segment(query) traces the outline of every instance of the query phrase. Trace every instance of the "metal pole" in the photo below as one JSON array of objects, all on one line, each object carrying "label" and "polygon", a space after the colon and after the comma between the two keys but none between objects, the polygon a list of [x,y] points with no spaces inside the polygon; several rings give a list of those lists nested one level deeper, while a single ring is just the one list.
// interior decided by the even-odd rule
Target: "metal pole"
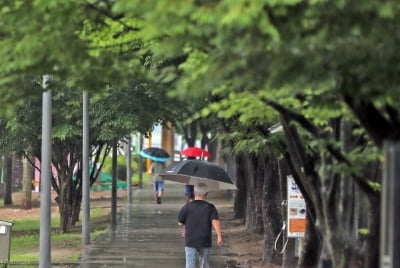
[{"label": "metal pole", "polygon": [[400,246],[400,232],[399,228],[400,224],[400,182],[398,178],[400,175],[400,143],[390,143],[385,144],[385,159],[383,169],[384,175],[383,173],[381,204],[381,232],[380,255],[380,268],[400,268],[400,254],[399,250]]},{"label": "metal pole", "polygon": [[118,151],[117,144],[117,140],[115,137],[113,141],[112,156],[112,188],[111,190],[112,194],[111,215],[112,217],[111,222],[112,228],[114,231],[116,227],[117,209],[117,157]]},{"label": "metal pole", "polygon": [[82,160],[82,214],[82,245],[85,246],[90,244],[90,192],[89,159],[89,95],[87,91],[83,91],[83,137]]},{"label": "metal pole", "polygon": [[[40,248],[39,267],[44,268],[51,267],[51,181],[52,177],[51,166],[51,160],[52,152],[51,143],[52,99],[52,94],[51,90],[48,90],[43,93],[42,116],[42,123],[41,166],[41,185],[40,214],[41,218],[40,223]],[[43,88],[46,89],[48,83],[51,79],[51,75],[43,75]]]},{"label": "metal pole", "polygon": [[[139,166],[138,170],[139,180],[139,189],[142,189],[143,179],[143,158],[140,154],[139,157]],[[140,132],[139,139],[139,153],[143,148],[143,136]]]},{"label": "metal pole", "polygon": [[127,169],[127,200],[128,204],[131,204],[132,202],[132,179],[131,181],[132,176],[131,157],[132,153],[131,152],[131,144],[132,138],[131,140],[131,135],[129,135],[126,147],[126,153],[127,167],[126,171]]}]

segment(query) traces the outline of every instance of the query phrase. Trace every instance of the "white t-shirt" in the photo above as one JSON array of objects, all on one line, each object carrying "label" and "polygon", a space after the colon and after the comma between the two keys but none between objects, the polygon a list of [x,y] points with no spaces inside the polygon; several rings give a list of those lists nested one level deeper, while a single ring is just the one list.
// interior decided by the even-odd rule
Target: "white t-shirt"
[{"label": "white t-shirt", "polygon": [[159,176],[159,173],[165,168],[165,164],[160,162],[152,162],[151,168],[152,180],[155,181],[163,181],[163,180],[161,176]]}]

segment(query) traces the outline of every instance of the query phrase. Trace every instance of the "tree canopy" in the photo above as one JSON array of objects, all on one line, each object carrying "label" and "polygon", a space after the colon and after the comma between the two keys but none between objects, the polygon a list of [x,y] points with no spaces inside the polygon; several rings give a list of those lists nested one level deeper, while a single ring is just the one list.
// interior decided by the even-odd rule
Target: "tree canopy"
[{"label": "tree canopy", "polygon": [[[395,27],[400,22],[398,12],[400,5],[394,1],[365,1],[358,3],[351,1],[303,1],[297,0],[277,1],[265,0],[261,1],[145,1],[118,2],[114,7],[115,12],[125,12],[131,16],[142,18],[144,22],[140,36],[143,40],[154,41],[153,59],[157,61],[170,58],[185,57],[185,61],[174,70],[179,77],[175,84],[175,94],[183,96],[205,96],[211,93],[214,97],[208,106],[200,112],[199,117],[214,114],[228,120],[239,120],[241,128],[234,128],[238,133],[234,146],[246,144],[248,151],[264,151],[266,145],[281,146],[281,154],[289,153],[293,172],[307,200],[313,218],[326,239],[327,252],[331,255],[334,267],[347,266],[342,254],[333,252],[333,248],[354,249],[354,245],[347,245],[346,238],[342,237],[341,245],[331,245],[341,240],[328,234],[346,233],[336,227],[351,228],[351,223],[340,225],[329,215],[330,197],[337,201],[336,216],[348,214],[340,204],[348,200],[341,193],[339,185],[348,188],[349,179],[357,185],[369,198],[370,205],[375,209],[379,196],[375,182],[381,178],[376,172],[370,169],[379,158],[379,150],[386,140],[398,140],[399,111],[395,104],[399,98],[397,53],[399,34]],[[268,128],[279,122],[283,125],[287,148],[282,147],[281,143],[272,144],[267,142],[274,140]],[[258,142],[243,142],[247,127],[262,134]],[[375,256],[367,262],[370,267],[376,266],[376,246],[373,250]],[[376,237],[378,229],[370,229],[370,237]]]},{"label": "tree canopy", "polygon": [[[366,0],[360,3],[350,0],[268,0],[250,1],[210,0],[188,1],[55,1],[32,0],[28,1],[3,1],[0,13],[2,20],[0,27],[0,92],[4,93],[5,108],[33,90],[21,90],[24,78],[34,75],[53,74],[58,85],[54,88],[100,91],[92,105],[100,107],[112,105],[115,113],[98,114],[94,122],[100,126],[98,137],[108,139],[112,130],[119,134],[134,126],[142,128],[161,119],[159,112],[164,114],[163,119],[177,122],[188,118],[210,122],[220,117],[231,150],[236,153],[253,153],[261,158],[268,154],[287,160],[295,178],[307,200],[310,209],[308,217],[324,238],[324,247],[336,267],[344,267],[353,260],[346,260],[346,250],[355,248],[354,241],[358,238],[350,219],[351,209],[362,204],[361,198],[346,206],[350,195],[345,189],[357,188],[368,200],[374,214],[370,219],[370,242],[377,238],[379,191],[380,176],[378,171],[382,145],[388,140],[398,141],[400,119],[397,104],[400,99],[398,62],[400,3],[393,0]],[[185,105],[174,105],[183,109],[158,110],[149,116],[146,111],[164,106],[166,92]],[[132,91],[141,105],[136,106],[136,113],[120,114],[131,105],[128,97]],[[377,247],[368,262],[367,268],[376,265]],[[274,131],[280,125],[283,131],[278,133]],[[338,232],[345,235],[339,237],[333,237]],[[340,222],[341,216],[346,216],[346,221]],[[346,236],[355,238],[350,243]],[[119,124],[126,121],[133,125]],[[336,212],[329,214],[330,208]]]}]

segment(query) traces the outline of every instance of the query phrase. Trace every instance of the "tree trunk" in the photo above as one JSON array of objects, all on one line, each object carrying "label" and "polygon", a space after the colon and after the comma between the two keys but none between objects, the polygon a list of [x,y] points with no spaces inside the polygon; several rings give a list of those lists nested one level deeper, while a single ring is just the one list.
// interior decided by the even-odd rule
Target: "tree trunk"
[{"label": "tree trunk", "polygon": [[28,210],[32,208],[32,183],[34,179],[34,170],[32,165],[33,161],[29,161],[28,156],[26,156],[23,161],[23,177],[22,192],[22,196],[21,209],[23,209]]},{"label": "tree trunk", "polygon": [[184,133],[184,138],[188,146],[191,147],[195,146],[196,139],[197,135],[197,121],[193,121],[192,123],[188,124],[185,125],[183,129]]},{"label": "tree trunk", "polygon": [[[322,246],[322,242],[321,237],[317,230],[312,222],[312,218],[311,213],[307,213],[306,218],[307,221],[303,247],[300,256],[299,260],[298,267],[305,268],[310,268],[317,267],[319,263],[321,252]],[[327,268],[330,266],[324,265],[320,268]],[[331,261],[328,259],[329,263]]]},{"label": "tree trunk", "polygon": [[72,209],[70,224],[71,226],[75,226],[76,224],[79,220],[81,208],[82,200],[82,196],[79,198],[73,198],[73,202],[71,207]]},{"label": "tree trunk", "polygon": [[278,168],[278,162],[276,158],[266,158],[263,162],[265,168],[263,194],[263,205],[264,239],[263,262],[268,263],[272,263],[278,265],[282,265],[282,258],[275,250],[275,241],[281,229],[282,221],[281,208],[282,198],[280,192],[280,188]]},{"label": "tree trunk", "polygon": [[[362,194],[373,204],[371,197],[371,187],[367,187],[364,181],[355,175],[344,175],[338,170],[334,170],[341,164],[349,165],[344,154],[353,150],[358,146],[367,145],[352,135],[354,125],[341,119],[333,120],[330,125],[333,130],[325,134],[324,138],[338,142],[344,146],[342,148],[333,150],[329,145],[321,144],[318,148],[318,153],[309,155],[306,150],[301,138],[294,126],[290,124],[285,114],[281,114],[281,120],[287,140],[289,153],[293,168],[291,167],[292,172],[296,173],[294,177],[302,192],[307,204],[307,210],[312,209],[314,216],[307,223],[315,224],[322,238],[325,255],[323,261],[330,262],[332,267],[339,268],[355,267],[360,266],[360,239],[358,232],[360,227],[359,216],[361,212],[360,199],[357,195]],[[374,174],[366,173],[362,177],[374,179]],[[374,255],[378,253],[374,247],[371,253],[373,260],[377,259]],[[304,250],[302,254],[316,255]],[[366,170],[372,163],[368,163],[365,167]],[[315,267],[310,264],[303,267]],[[303,258],[308,260],[311,258]]]},{"label": "tree trunk", "polygon": [[4,158],[4,165],[3,163],[4,169],[4,176],[5,190],[4,201],[4,205],[12,205],[13,201],[12,203],[12,157],[13,156],[9,155]]},{"label": "tree trunk", "polygon": [[236,158],[235,156],[236,164],[236,173],[235,171],[236,177],[236,185],[238,189],[236,192],[234,203],[234,216],[236,219],[243,218],[243,220],[246,214],[247,200],[247,198],[246,200],[247,192],[247,188],[248,188],[245,180],[246,176],[246,168],[244,164],[242,163],[245,163],[245,157],[243,156],[237,156]]},{"label": "tree trunk", "polygon": [[262,211],[262,202],[263,198],[261,198],[263,189],[263,183],[264,177],[259,175],[260,173],[258,169],[259,167],[258,159],[254,155],[250,155],[247,159],[246,164],[247,170],[245,179],[247,187],[246,198],[246,211],[245,222],[246,230],[252,233],[260,234],[263,232]]},{"label": "tree trunk", "polygon": [[[376,204],[381,204],[380,195],[377,193],[375,197],[371,197],[370,200],[371,201],[369,215],[370,222],[368,228],[369,229],[368,240],[366,248],[364,252],[365,260],[364,266],[359,267],[372,268],[379,267],[379,243],[376,241],[380,241],[380,216],[381,210],[380,205]],[[362,256],[360,253],[360,257]]]},{"label": "tree trunk", "polygon": [[60,220],[60,227],[59,229],[61,233],[66,233],[70,222],[71,214],[72,216],[71,198],[70,179],[64,174],[59,174],[59,179],[60,187],[59,185],[60,190],[59,195],[56,200],[59,206]]}]

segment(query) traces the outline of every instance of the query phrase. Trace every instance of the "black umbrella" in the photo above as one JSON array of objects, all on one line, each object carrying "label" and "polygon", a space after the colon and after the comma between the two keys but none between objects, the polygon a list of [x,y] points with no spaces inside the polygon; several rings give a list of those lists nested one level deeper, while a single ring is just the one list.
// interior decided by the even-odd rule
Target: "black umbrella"
[{"label": "black umbrella", "polygon": [[167,152],[160,148],[154,147],[151,147],[144,149],[141,151],[140,150],[140,155],[143,157],[148,158],[154,161],[161,162],[165,162],[171,160],[171,158],[169,154]]},{"label": "black umbrella", "polygon": [[206,184],[209,190],[218,190],[237,189],[227,173],[223,168],[219,166],[203,160],[193,159],[195,160],[187,160],[175,163],[169,166],[165,169],[161,171],[159,175],[166,180],[170,180],[188,184],[193,185],[197,185],[201,183]]}]

